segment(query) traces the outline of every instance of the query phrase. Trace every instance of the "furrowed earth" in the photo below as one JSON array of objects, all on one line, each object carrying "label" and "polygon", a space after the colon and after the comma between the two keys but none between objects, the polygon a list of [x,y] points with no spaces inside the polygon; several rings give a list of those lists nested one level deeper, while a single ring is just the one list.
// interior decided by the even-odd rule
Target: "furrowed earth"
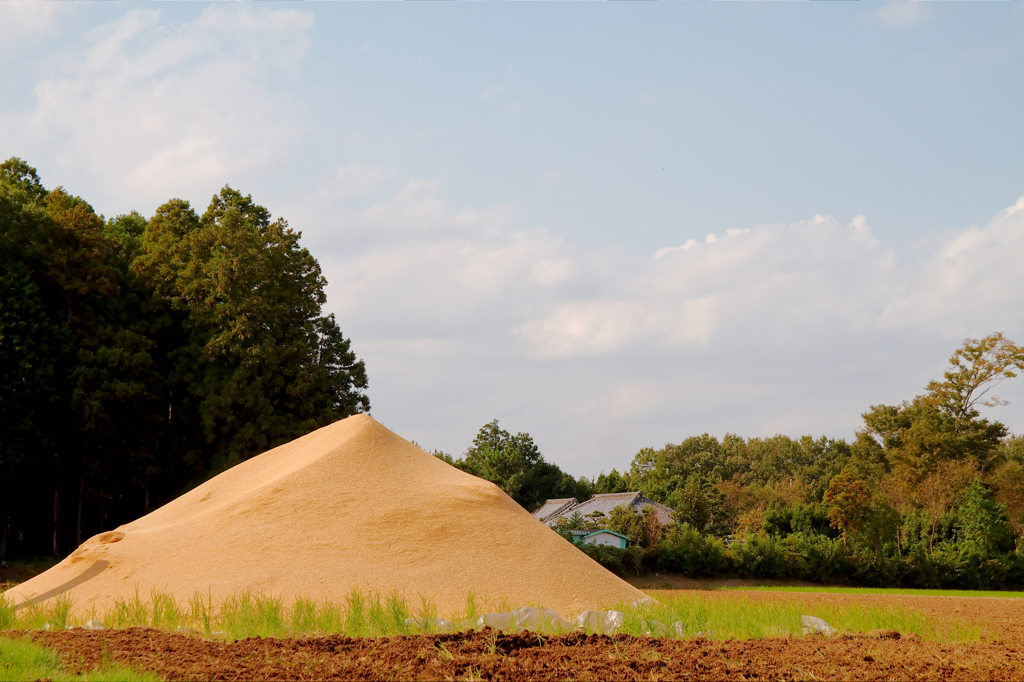
[{"label": "furrowed earth", "polygon": [[250,639],[224,643],[142,628],[96,631],[33,632],[29,635],[34,641],[57,650],[71,672],[86,672],[108,660],[155,672],[168,680],[572,680],[576,679],[653,680],[841,679],[848,680],[1020,680],[1024,674],[1024,653],[1019,644],[988,643],[952,644],[929,642],[891,632],[831,637],[812,636],[742,641],[718,641],[699,638],[680,640],[577,634],[543,638],[529,632],[505,633],[489,630],[452,634],[353,639],[342,636],[289,639]]},{"label": "furrowed earth", "polygon": [[2,632],[0,636],[27,637],[58,652],[70,672],[90,671],[107,662],[119,662],[141,670],[152,670],[167,680],[395,680],[574,680],[578,679],[657,680],[837,679],[850,680],[1024,680],[1024,604],[1021,599],[810,593],[703,592],[702,596],[712,599],[795,600],[813,608],[824,604],[878,606],[900,603],[940,626],[972,625],[981,629],[981,641],[962,643],[922,641],[919,637],[888,631],[830,637],[814,635],[754,640],[669,639],[573,634],[545,638],[533,633],[502,633],[488,629],[452,634],[357,639],[335,636],[221,642],[150,629]]}]

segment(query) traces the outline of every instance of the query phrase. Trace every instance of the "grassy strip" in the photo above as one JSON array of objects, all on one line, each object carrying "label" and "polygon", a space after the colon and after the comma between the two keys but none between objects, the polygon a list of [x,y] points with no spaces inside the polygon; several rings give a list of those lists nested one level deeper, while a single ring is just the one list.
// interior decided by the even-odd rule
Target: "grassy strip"
[{"label": "grassy strip", "polygon": [[89,682],[155,682],[161,678],[152,673],[136,671],[129,667],[113,663],[106,663],[99,669],[75,675],[68,672],[62,665],[56,652],[28,641],[11,639],[0,637],[0,682],[21,682],[25,680],[63,680]]},{"label": "grassy strip", "polygon": [[734,599],[723,600],[706,593],[690,592],[677,596],[662,597],[660,602],[643,611],[627,611],[623,631],[638,635],[655,630],[652,620],[667,625],[680,621],[686,629],[686,636],[693,636],[698,631],[711,631],[716,639],[751,639],[803,634],[802,615],[818,616],[841,633],[861,633],[876,630],[896,630],[903,634],[915,634],[928,641],[958,642],[978,641],[983,633],[980,627],[963,623],[936,624],[920,613],[899,605],[810,605],[792,600]]},{"label": "grassy strip", "polygon": [[987,591],[887,588],[867,588],[845,587],[810,586],[717,586],[706,589],[710,591],[758,591],[781,592],[822,593],[851,594],[866,594],[920,596],[973,597],[1006,598],[1024,598],[1024,592],[1014,591]]},{"label": "grassy strip", "polygon": [[[36,605],[17,611],[8,603],[0,603],[0,629],[62,629],[98,619],[108,629],[141,626],[228,640],[250,637],[292,637],[310,635],[343,634],[354,637],[384,636],[437,632],[439,628],[437,608],[424,598],[415,609],[399,594],[367,596],[357,590],[350,593],[342,603],[318,602],[301,597],[287,602],[279,597],[246,593],[230,597],[216,605],[210,596],[197,593],[187,602],[178,602],[172,595],[155,590],[145,599],[138,592],[129,600],[118,600],[109,612],[78,615],[67,597],[59,597],[45,607]],[[980,639],[980,628],[964,626],[938,628],[921,615],[902,606],[822,605],[812,607],[795,601],[754,599],[717,599],[709,593],[686,592],[641,609],[620,605],[615,608],[625,614],[621,631],[627,634],[690,638],[699,632],[716,639],[746,639],[803,634],[802,614],[820,617],[841,632],[863,632],[879,629],[897,630],[904,634],[914,633],[927,640],[968,641]],[[461,629],[471,629],[477,616],[490,612],[509,612],[515,607],[507,603],[484,604],[473,594],[468,594],[464,611],[446,616]],[[418,619],[419,625],[407,623],[407,619]],[[676,623],[681,623],[682,633],[675,630]]]}]

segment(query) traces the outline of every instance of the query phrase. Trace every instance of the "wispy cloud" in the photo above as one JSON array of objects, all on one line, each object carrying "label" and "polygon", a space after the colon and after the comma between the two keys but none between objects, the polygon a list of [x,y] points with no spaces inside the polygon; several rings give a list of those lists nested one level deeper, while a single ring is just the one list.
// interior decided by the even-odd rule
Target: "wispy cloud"
[{"label": "wispy cloud", "polygon": [[193,20],[177,25],[164,24],[157,10],[134,10],[85,34],[80,44],[69,46],[35,88],[36,106],[26,111],[0,114],[0,134],[22,140],[30,156],[54,157],[62,167],[90,168],[97,187],[77,189],[96,197],[101,188],[117,187],[134,195],[142,208],[166,200],[165,188],[171,186],[185,196],[282,166],[303,129],[303,110],[265,85],[271,73],[284,82],[308,49],[307,32],[313,22],[309,14],[290,10],[265,11],[243,6],[210,6]]},{"label": "wispy cloud", "polygon": [[871,18],[882,23],[889,28],[901,28],[919,23],[927,19],[930,14],[925,2],[918,0],[891,0],[870,15]]},{"label": "wispy cloud", "polygon": [[61,3],[10,0],[0,3],[0,54],[14,49],[25,41],[53,30],[60,14],[66,9]]},{"label": "wispy cloud", "polygon": [[523,100],[514,96],[517,84],[513,77],[514,70],[511,66],[507,71],[503,81],[489,85],[483,90],[480,96],[482,100],[501,106],[507,116],[514,116],[520,112],[523,106]]},{"label": "wispy cloud", "polygon": [[396,186],[388,198],[349,207],[342,218],[348,238],[316,249],[330,281],[329,302],[368,361],[377,409],[387,420],[398,414],[417,441],[452,450],[469,441],[476,428],[493,417],[514,420],[508,427],[530,430],[551,455],[579,474],[622,465],[624,451],[703,431],[734,430],[741,419],[752,436],[782,428],[849,437],[867,405],[907,398],[940,372],[943,362],[964,337],[1002,329],[1014,338],[1024,332],[1016,311],[1024,309],[1024,272],[1015,265],[1024,260],[1024,198],[981,227],[966,227],[930,240],[898,258],[896,247],[877,239],[863,215],[845,224],[823,215],[790,224],[766,224],[731,230],[642,257],[617,248],[586,248],[560,239],[543,227],[527,227],[514,204],[484,209],[451,207],[439,182],[410,179]]}]

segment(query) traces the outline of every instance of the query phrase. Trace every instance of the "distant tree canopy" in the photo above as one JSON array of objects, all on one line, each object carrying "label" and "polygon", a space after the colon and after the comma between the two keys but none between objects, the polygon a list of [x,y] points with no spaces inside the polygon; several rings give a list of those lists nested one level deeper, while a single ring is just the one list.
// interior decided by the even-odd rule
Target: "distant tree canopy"
[{"label": "distant tree canopy", "polygon": [[532,511],[541,506],[546,499],[587,496],[590,488],[562,471],[557,465],[546,461],[528,433],[511,434],[500,427],[496,419],[481,428],[464,457],[458,460],[442,453],[435,453],[446,461],[460,469],[494,483],[528,511]]},{"label": "distant tree canopy", "polygon": [[[606,527],[630,537],[635,544],[621,557],[607,548],[586,551],[613,569],[706,571],[819,580],[847,579],[864,584],[907,584],[921,586],[1024,586],[1024,437],[1008,435],[1005,425],[981,416],[977,407],[1005,405],[990,389],[1024,368],[1024,350],[997,332],[981,340],[969,339],[953,354],[943,380],[929,382],[924,394],[897,406],[875,405],[863,414],[864,423],[853,443],[827,438],[777,436],[747,439],[728,433],[721,440],[707,433],[659,448],[641,448],[628,469],[575,480],[544,459],[529,434],[510,435],[494,421],[483,427],[462,460],[442,455],[449,463],[496,483],[532,512],[546,499],[637,491],[674,509],[674,522],[663,528],[649,511],[645,516],[620,507],[603,519],[572,514],[555,527],[560,531]],[[737,543],[715,545],[716,537]]]},{"label": "distant tree canopy", "polygon": [[0,471],[3,475],[0,515],[0,557],[10,536],[20,552],[67,551],[88,535],[133,519],[226,467],[341,418],[369,409],[365,365],[355,356],[333,317],[322,315],[325,281],[315,257],[299,245],[300,234],[243,194],[225,185],[199,217],[185,201],[174,199],[159,207],[149,220],[134,212],[106,220],[85,201],[61,189],[45,190],[34,168],[14,157],[0,165]]}]

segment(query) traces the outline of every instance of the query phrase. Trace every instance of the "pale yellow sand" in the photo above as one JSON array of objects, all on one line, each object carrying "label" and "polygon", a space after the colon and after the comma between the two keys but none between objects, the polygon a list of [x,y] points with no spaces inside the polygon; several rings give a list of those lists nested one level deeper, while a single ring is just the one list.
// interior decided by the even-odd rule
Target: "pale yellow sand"
[{"label": "pale yellow sand", "polygon": [[401,592],[416,606],[421,595],[433,601],[442,616],[463,611],[469,591],[495,606],[503,598],[511,608],[526,605],[549,606],[571,620],[580,611],[641,599],[645,595],[604,569],[530,515],[494,485],[453,468],[362,414],[335,423],[242,463],[147,516],[89,540],[57,566],[3,594],[15,603],[44,603],[63,593],[73,598],[75,613],[106,612],[117,598],[146,597],[154,587],[184,601],[198,591],[211,592],[214,602],[247,591],[291,599],[296,596],[339,602],[355,587],[365,594]]}]

